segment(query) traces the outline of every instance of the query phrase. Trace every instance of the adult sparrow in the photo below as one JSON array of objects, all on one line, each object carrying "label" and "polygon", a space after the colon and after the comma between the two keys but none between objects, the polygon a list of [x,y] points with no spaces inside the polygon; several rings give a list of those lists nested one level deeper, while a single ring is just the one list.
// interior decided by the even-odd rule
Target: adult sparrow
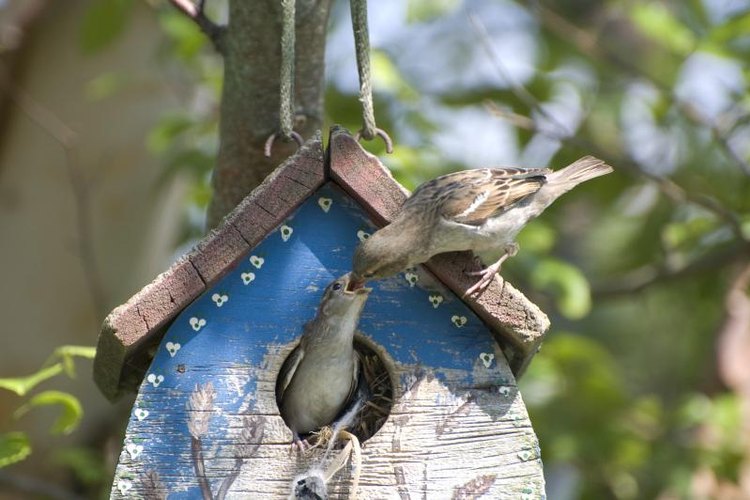
[{"label": "adult sparrow", "polygon": [[434,255],[446,252],[470,250],[477,252],[500,250],[504,253],[495,263],[474,274],[482,276],[478,282],[466,291],[466,296],[487,287],[507,258],[517,254],[518,248],[515,238],[521,229],[560,196],[582,182],[610,173],[613,169],[601,160],[587,155],[557,172],[546,168],[488,168],[462,171],[438,177],[419,186],[406,201],[398,214],[390,224],[377,231],[359,245],[354,254],[352,288],[357,288],[366,280],[386,277],[428,260]]}]

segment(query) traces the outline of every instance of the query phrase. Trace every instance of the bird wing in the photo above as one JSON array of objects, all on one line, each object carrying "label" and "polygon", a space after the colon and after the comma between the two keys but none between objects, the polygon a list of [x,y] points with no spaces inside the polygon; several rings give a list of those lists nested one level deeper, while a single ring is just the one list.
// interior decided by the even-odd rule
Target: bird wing
[{"label": "bird wing", "polygon": [[546,182],[546,175],[550,174],[551,170],[544,168],[529,169],[509,167],[507,168],[489,168],[463,171],[438,177],[417,190],[412,198],[425,197],[437,206],[437,211],[443,218],[459,223],[471,225],[481,225],[489,218],[503,211],[518,201],[539,190]]},{"label": "bird wing", "polygon": [[301,342],[290,354],[284,362],[277,378],[275,390],[277,403],[280,407],[284,393],[291,382],[298,367],[304,357],[305,352]]},{"label": "bird wing", "polygon": [[347,401],[351,401],[355,394],[358,388],[359,374],[362,364],[359,352],[355,350],[354,353],[354,369],[352,373],[352,379],[349,394],[347,397]]}]

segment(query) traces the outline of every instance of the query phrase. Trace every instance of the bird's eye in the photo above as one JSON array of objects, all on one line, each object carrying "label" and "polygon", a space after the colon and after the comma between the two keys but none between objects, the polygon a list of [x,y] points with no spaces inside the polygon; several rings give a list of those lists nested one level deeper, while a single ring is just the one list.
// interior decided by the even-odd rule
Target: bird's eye
[{"label": "bird's eye", "polygon": [[374,276],[374,272],[369,272],[364,274],[363,273],[363,277],[368,279],[373,277]]},{"label": "bird's eye", "polygon": [[341,289],[343,285],[339,282],[333,283],[332,290],[337,291]]}]

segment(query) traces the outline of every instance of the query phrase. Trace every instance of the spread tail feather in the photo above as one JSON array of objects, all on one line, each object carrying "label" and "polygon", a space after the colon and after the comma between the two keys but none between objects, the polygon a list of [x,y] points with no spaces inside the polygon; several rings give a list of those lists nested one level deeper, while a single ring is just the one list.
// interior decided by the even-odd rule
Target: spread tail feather
[{"label": "spread tail feather", "polygon": [[592,156],[586,156],[581,158],[565,168],[555,171],[547,176],[548,186],[554,186],[563,192],[567,191],[581,183],[600,176],[605,175],[613,171],[613,168],[601,160]]}]

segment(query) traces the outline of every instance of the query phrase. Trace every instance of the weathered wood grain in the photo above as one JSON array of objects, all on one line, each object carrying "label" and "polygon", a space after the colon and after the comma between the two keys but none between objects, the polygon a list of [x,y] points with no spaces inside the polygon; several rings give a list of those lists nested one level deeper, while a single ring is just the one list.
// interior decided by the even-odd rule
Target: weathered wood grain
[{"label": "weathered wood grain", "polygon": [[216,282],[323,183],[325,179],[324,156],[319,132],[275,171],[234,210],[225,218],[220,227],[210,232],[197,246],[124,304],[108,315],[100,332],[94,366],[94,379],[105,396],[112,400],[119,398],[124,392],[135,391],[151,358],[146,348],[158,343],[170,321],[202,292]]},{"label": "weathered wood grain", "polygon": [[[328,464],[329,459],[321,449],[306,457],[289,453],[291,434],[282,421],[275,403],[275,381],[282,362],[295,346],[303,324],[313,316],[326,284],[350,268],[352,254],[361,234],[375,229],[362,208],[331,182],[321,188],[214,285],[180,313],[163,338],[142,385],[131,416],[112,491],[112,498],[153,498],[166,495],[169,499],[220,498],[287,498],[297,477]],[[543,497],[544,487],[538,444],[513,375],[489,327],[451,291],[424,272],[413,278],[403,275],[375,282],[360,323],[360,331],[385,359],[394,385],[394,405],[384,426],[364,444],[358,499],[414,498],[473,498],[534,499]],[[347,498],[354,472],[348,466],[337,473],[327,487],[331,498]]]},{"label": "weathered wood grain", "polygon": [[[362,149],[354,138],[343,128],[333,127],[330,134],[329,147],[330,175],[347,193],[364,207],[379,226],[385,225],[393,219],[408,195],[408,191],[399,184],[377,158]],[[475,313],[485,321],[490,328],[497,333],[507,355],[514,374],[520,376],[538,350],[549,326],[549,320],[543,312],[510,284],[501,279],[495,279],[482,295],[463,298]],[[475,283],[476,279],[466,275],[465,271],[479,269],[469,251],[436,256],[425,265],[454,292],[461,296]]]},{"label": "weathered wood grain", "polygon": [[355,200],[365,208],[379,227],[391,221],[407,198],[409,192],[399,184],[382,164],[378,158],[365,151],[353,137],[343,128],[335,126],[331,128],[328,148],[330,177],[335,181]]}]

